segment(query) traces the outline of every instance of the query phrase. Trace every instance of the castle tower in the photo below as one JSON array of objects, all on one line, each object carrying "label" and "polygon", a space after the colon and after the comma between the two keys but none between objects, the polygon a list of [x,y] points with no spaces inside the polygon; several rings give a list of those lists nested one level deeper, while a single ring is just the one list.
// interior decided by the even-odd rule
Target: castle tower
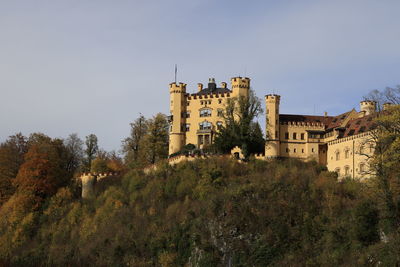
[{"label": "castle tower", "polygon": [[170,122],[171,124],[169,138],[169,155],[180,151],[185,143],[185,131],[184,133],[186,118],[186,105],[185,100],[186,88],[186,84],[182,83],[177,84],[172,82],[169,87],[170,93],[170,113],[171,111]]},{"label": "castle tower", "polygon": [[383,104],[383,111],[386,111],[390,109],[393,105],[392,103],[388,102],[387,102]]},{"label": "castle tower", "polygon": [[90,197],[93,196],[94,190],[94,186],[96,182],[96,176],[91,173],[85,173],[81,175],[80,180],[81,178],[82,188],[82,194],[81,192],[82,198],[84,198],[85,199]]},{"label": "castle tower", "polygon": [[375,101],[365,100],[360,102],[360,111],[365,113],[363,114],[365,115],[369,115],[374,113],[375,111],[376,113],[376,103]]},{"label": "castle tower", "polygon": [[280,146],[279,120],[279,115],[280,95],[270,94],[265,96],[266,108],[266,136],[265,157],[279,157]]},{"label": "castle tower", "polygon": [[250,78],[244,77],[233,77],[235,78],[231,78],[232,94],[233,97],[243,96],[247,97],[249,95],[250,83]]}]

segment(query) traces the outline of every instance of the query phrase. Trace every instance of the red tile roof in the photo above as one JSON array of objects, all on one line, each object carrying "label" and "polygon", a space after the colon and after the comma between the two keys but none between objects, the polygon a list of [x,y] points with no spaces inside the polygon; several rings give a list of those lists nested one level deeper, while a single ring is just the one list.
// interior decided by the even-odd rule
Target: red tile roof
[{"label": "red tile roof", "polygon": [[376,127],[376,125],[374,121],[374,119],[376,116],[376,114],[371,114],[373,115],[369,115],[351,120],[347,123],[342,137],[346,137],[359,134],[365,132],[372,130]]}]

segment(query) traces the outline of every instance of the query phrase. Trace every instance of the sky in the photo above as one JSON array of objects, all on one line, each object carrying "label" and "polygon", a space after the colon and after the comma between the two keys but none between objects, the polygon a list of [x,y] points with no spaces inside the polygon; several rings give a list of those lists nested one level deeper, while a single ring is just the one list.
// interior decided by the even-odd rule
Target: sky
[{"label": "sky", "polygon": [[[229,82],[231,77],[246,76],[251,78],[251,86],[261,100],[267,93],[281,94],[281,113],[321,115],[326,111],[331,116],[359,107],[359,102],[370,90],[400,85],[400,1],[396,0],[305,0],[299,1],[279,0],[248,1],[226,0],[51,0],[0,0],[0,143],[19,131],[28,136],[34,132],[41,132],[53,137],[64,138],[75,132],[83,139],[92,132],[98,136],[100,147],[108,151],[121,149],[121,141],[129,135],[130,124],[141,114],[149,118],[159,112],[168,114],[169,95],[168,84],[174,80],[174,64],[178,65],[178,81],[187,83],[187,92],[196,92],[198,82],[206,84],[209,77],[214,77],[217,83],[224,81]],[[264,115],[258,118],[263,125]]]}]

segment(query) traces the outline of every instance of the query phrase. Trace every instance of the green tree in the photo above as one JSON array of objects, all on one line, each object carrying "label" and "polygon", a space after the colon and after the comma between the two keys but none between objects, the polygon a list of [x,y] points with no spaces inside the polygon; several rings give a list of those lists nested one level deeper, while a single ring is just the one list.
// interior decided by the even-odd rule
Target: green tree
[{"label": "green tree", "polygon": [[86,140],[85,142],[86,148],[84,152],[85,152],[86,162],[86,169],[89,170],[91,169],[92,160],[95,158],[96,154],[98,151],[98,140],[96,135],[95,134],[91,134],[87,136],[86,135]]},{"label": "green tree", "polygon": [[169,141],[168,132],[168,127],[169,125],[166,117],[164,114],[158,113],[152,118],[147,121],[147,133],[144,137],[140,145],[143,147],[142,156],[146,163],[154,164],[161,159],[167,158],[168,154],[168,139]]},{"label": "green tree", "polygon": [[75,132],[74,134],[70,134],[66,140],[64,140],[64,145],[67,151],[67,170],[72,173],[76,171],[80,167],[83,162],[83,142],[78,136]]},{"label": "green tree", "polygon": [[258,124],[253,121],[262,111],[260,99],[255,95],[254,91],[250,90],[248,97],[241,96],[240,98],[233,98],[229,99],[225,108],[224,117],[225,125],[223,125],[217,133],[214,143],[216,150],[222,153],[228,153],[234,146],[240,146],[244,154],[247,158],[252,153],[259,152],[264,149],[264,138],[261,129]]},{"label": "green tree", "polygon": [[140,114],[139,118],[137,118],[134,122],[130,124],[131,127],[130,136],[126,138],[123,142],[122,148],[123,152],[125,155],[125,161],[129,164],[131,164],[138,161],[139,156],[141,148],[143,137],[147,134],[148,128],[148,122],[145,117],[141,114]]},{"label": "green tree", "polygon": [[393,230],[400,225],[400,171],[398,167],[400,160],[400,105],[395,105],[386,112],[380,115],[375,121],[377,127],[372,138],[374,140],[375,152],[370,163],[370,167],[374,175],[374,180],[379,193],[384,204],[382,212],[389,228],[389,229]]}]

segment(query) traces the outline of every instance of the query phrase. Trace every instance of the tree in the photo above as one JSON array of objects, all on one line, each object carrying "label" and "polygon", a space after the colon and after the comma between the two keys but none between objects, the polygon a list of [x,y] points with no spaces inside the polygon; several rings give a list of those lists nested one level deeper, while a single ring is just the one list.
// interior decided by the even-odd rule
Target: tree
[{"label": "tree", "polygon": [[377,127],[373,136],[375,143],[375,152],[370,163],[370,167],[375,176],[374,180],[383,200],[384,206],[382,213],[384,214],[387,222],[387,226],[392,229],[400,224],[400,171],[398,167],[400,160],[400,106],[398,105],[392,107],[386,112],[377,117],[376,121]]},{"label": "tree", "polygon": [[123,142],[123,146],[122,149],[125,155],[125,161],[129,163],[135,162],[138,160],[139,154],[141,147],[142,140],[147,133],[148,127],[148,123],[145,117],[141,114],[140,114],[139,118],[137,118],[134,122],[130,124],[131,128],[130,136],[126,138]]},{"label": "tree", "polygon": [[244,154],[247,158],[252,153],[263,151],[264,145],[264,140],[261,129],[258,124],[252,121],[262,112],[261,101],[251,89],[248,97],[241,96],[240,98],[233,98],[229,99],[225,108],[224,117],[225,123],[218,132],[214,141],[214,146],[216,150],[222,153],[227,153],[235,146],[240,146]]},{"label": "tree", "polygon": [[56,193],[57,189],[68,184],[72,178],[72,174],[68,168],[67,151],[62,139],[52,139],[42,134],[34,134],[32,137],[30,146],[24,157],[24,162],[19,169],[17,176],[13,181],[13,183],[17,188],[17,192],[22,193],[31,193],[40,198],[40,199],[44,199]]},{"label": "tree", "polygon": [[387,87],[383,90],[381,91],[377,90],[373,90],[365,96],[364,97],[365,100],[371,100],[377,102],[379,111],[383,109],[383,104],[388,103],[396,104],[396,105],[400,104],[400,85],[397,85],[397,86],[393,88],[391,87]]},{"label": "tree", "polygon": [[98,151],[98,140],[96,135],[95,134],[91,134],[87,136],[86,135],[86,139],[85,143],[86,147],[85,151],[86,161],[86,169],[89,170],[91,169],[92,160],[94,159],[96,154]]},{"label": "tree", "polygon": [[78,136],[75,132],[74,134],[70,134],[68,138],[64,141],[64,146],[66,147],[67,151],[67,168],[69,172],[74,172],[81,166],[83,159],[83,142]]},{"label": "tree", "polygon": [[24,160],[24,155],[28,148],[26,137],[19,133],[9,137],[4,143],[0,144],[0,207],[14,192],[14,188],[12,184],[12,180],[16,177],[19,169]]},{"label": "tree", "polygon": [[161,113],[158,113],[152,118],[147,121],[147,133],[144,137],[142,142],[140,142],[143,148],[142,154],[144,160],[148,163],[153,164],[161,159],[167,158],[168,154],[168,128],[169,124],[165,115]]}]

